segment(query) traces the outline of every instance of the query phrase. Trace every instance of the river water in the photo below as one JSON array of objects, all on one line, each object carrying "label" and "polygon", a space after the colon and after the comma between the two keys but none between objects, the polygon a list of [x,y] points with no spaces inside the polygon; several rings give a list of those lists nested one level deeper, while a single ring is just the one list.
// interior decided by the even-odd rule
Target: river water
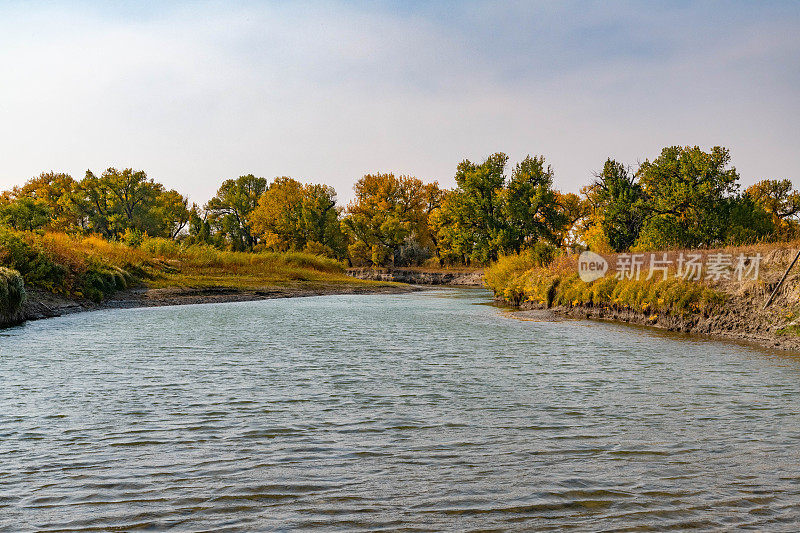
[{"label": "river water", "polygon": [[800,359],[745,346],[667,334],[642,328],[584,321],[531,322],[514,319],[506,311],[487,305],[488,293],[477,290],[441,290],[401,295],[345,295],[239,303],[106,311],[72,315],[0,331],[0,530],[289,530],[565,530],[730,529],[748,526],[759,530],[798,531],[800,522]]}]

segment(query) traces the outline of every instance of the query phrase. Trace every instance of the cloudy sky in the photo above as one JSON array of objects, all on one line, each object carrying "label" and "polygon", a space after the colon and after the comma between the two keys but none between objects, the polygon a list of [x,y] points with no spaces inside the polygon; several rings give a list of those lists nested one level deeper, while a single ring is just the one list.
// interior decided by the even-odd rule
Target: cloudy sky
[{"label": "cloudy sky", "polygon": [[503,150],[516,162],[527,154],[544,154],[555,169],[558,188],[576,192],[609,156],[630,164],[655,157],[667,145],[727,146],[746,185],[760,178],[791,178],[800,187],[800,2],[241,2],[237,3],[87,2],[5,2],[0,5],[0,188],[8,188],[46,170],[65,171],[80,179],[88,168],[98,172],[110,166],[142,168],[154,178],[204,204],[223,179],[250,173],[269,178],[282,175],[334,185],[343,201],[350,199],[352,183],[366,172],[390,171],[452,186],[456,163]]}]

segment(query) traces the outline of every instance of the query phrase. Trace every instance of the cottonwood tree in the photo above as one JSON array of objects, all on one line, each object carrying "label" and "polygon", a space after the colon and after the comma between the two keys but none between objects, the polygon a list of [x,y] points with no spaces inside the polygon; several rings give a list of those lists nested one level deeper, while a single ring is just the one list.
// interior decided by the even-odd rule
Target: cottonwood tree
[{"label": "cottonwood tree", "polygon": [[330,186],[315,184],[303,184],[291,178],[283,177],[275,179],[261,198],[252,216],[253,229],[266,246],[278,250],[304,250],[340,257],[344,254],[344,238],[341,232],[337,207],[335,190]]},{"label": "cottonwood tree", "polygon": [[414,177],[380,173],[364,175],[354,186],[355,197],[348,207],[346,216],[343,220],[343,226],[353,242],[351,246],[354,255],[362,255],[368,248],[372,264],[379,265],[394,264],[397,256],[406,239],[417,235],[427,227],[425,188],[421,180]]},{"label": "cottonwood tree", "polygon": [[238,251],[251,250],[256,243],[256,238],[253,233],[251,225],[251,215],[258,204],[259,200],[267,188],[267,180],[263,178],[250,174],[234,179],[229,179],[223,182],[216,194],[205,206],[209,223],[228,243],[231,248]]},{"label": "cottonwood tree", "polygon": [[627,166],[609,158],[605,163],[601,172],[596,173],[594,181],[582,191],[586,199],[589,212],[586,223],[582,230],[582,237],[591,248],[597,251],[613,251],[618,252],[628,250],[638,240],[647,215],[646,205],[647,197],[643,189]]}]

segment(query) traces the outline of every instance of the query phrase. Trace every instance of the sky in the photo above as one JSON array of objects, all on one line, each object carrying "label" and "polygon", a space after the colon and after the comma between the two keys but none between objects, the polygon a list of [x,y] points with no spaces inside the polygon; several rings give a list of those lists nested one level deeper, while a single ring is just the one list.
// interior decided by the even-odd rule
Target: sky
[{"label": "sky", "polygon": [[0,188],[7,189],[47,170],[66,172],[80,180],[88,169],[98,173],[109,167],[143,169],[152,177],[203,205],[223,180],[251,173],[262,177],[290,176],[306,182],[333,184],[343,204],[352,198],[352,184],[366,173],[395,172],[452,187],[457,164],[466,158],[476,162],[497,151],[508,153],[512,164],[528,155],[544,155],[555,171],[555,187],[576,193],[610,157],[633,166],[656,157],[665,145],[727,146],[746,186],[764,178],[789,178],[800,185],[800,2],[466,2],[40,2],[0,2]]}]

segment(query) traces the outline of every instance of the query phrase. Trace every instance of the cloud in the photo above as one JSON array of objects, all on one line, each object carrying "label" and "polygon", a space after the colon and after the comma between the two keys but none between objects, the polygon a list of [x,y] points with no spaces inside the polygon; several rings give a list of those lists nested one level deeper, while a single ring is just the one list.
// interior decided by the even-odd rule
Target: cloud
[{"label": "cloud", "polygon": [[515,161],[530,153],[543,153],[555,167],[558,187],[576,191],[609,155],[628,163],[656,156],[661,147],[675,144],[728,145],[745,182],[762,177],[790,177],[799,164],[797,115],[800,47],[795,37],[800,17],[794,4],[683,3],[462,3],[386,3],[256,3],[114,4],[12,4],[0,8],[0,68],[5,75],[0,88],[0,142],[6,154],[0,161],[0,187],[8,187],[44,170],[65,170],[80,178],[87,168],[133,166],[204,203],[223,179],[250,172],[268,177],[283,175],[332,184],[346,200],[353,182],[368,171],[390,171],[413,174],[451,186],[456,164],[463,158],[479,159],[495,151],[506,151]]}]

